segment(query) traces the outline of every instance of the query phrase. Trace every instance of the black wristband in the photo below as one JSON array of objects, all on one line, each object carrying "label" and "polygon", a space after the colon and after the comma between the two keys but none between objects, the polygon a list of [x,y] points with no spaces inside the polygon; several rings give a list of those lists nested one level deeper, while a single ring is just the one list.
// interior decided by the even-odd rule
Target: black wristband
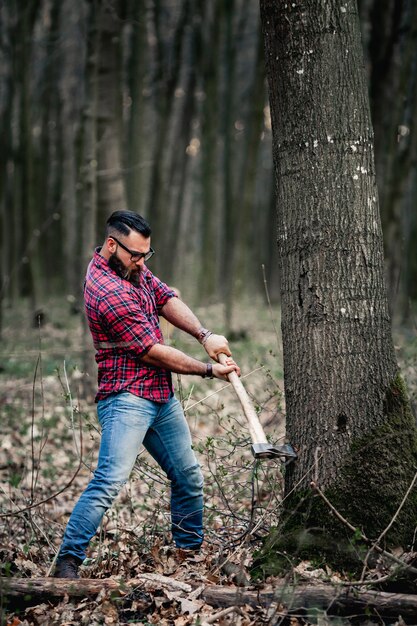
[{"label": "black wristband", "polygon": [[204,375],[201,377],[206,378],[214,379],[213,372],[213,368],[211,363],[207,363],[206,366],[206,371]]}]

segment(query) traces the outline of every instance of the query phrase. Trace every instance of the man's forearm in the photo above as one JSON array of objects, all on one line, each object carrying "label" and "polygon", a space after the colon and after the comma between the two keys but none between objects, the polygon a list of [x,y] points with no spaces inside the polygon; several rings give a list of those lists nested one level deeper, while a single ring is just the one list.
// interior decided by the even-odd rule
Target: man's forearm
[{"label": "man's forearm", "polygon": [[150,348],[150,349],[145,356],[141,357],[142,361],[149,365],[157,367],[165,368],[175,373],[192,375],[192,374],[202,376],[206,374],[207,369],[207,365],[204,363],[187,355],[179,350],[172,347],[161,344],[156,344]]},{"label": "man's forearm", "polygon": [[186,332],[196,338],[198,338],[199,331],[202,327],[200,322],[196,316],[191,310],[183,301],[176,297],[169,299],[162,309],[161,314],[164,318],[174,326]]},{"label": "man's forearm", "polygon": [[182,374],[196,375],[213,378],[213,377],[228,381],[229,372],[236,371],[240,377],[240,369],[232,358],[228,359],[226,364],[214,363],[213,365],[199,361],[172,347],[161,344],[154,344],[142,359],[145,363],[152,366],[165,368],[175,373]]},{"label": "man's forearm", "polygon": [[226,338],[221,335],[214,334],[208,330],[202,327],[199,320],[186,304],[178,298],[171,298],[164,306],[161,311],[161,314],[165,319],[178,328],[188,333],[197,339],[204,347],[209,356],[218,362],[218,354],[223,353],[230,357],[231,352]]}]

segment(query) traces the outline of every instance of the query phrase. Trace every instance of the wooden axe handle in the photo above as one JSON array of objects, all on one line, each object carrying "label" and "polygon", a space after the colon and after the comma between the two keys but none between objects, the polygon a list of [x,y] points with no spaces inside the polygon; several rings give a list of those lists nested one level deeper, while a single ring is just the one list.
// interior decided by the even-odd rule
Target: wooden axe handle
[{"label": "wooden axe handle", "polygon": [[[239,377],[235,371],[228,374],[228,380],[232,385],[240,402],[248,422],[250,435],[253,443],[266,443],[267,441],[264,431],[254,407]],[[226,361],[228,357],[221,352],[218,357],[220,363],[226,366]]]}]

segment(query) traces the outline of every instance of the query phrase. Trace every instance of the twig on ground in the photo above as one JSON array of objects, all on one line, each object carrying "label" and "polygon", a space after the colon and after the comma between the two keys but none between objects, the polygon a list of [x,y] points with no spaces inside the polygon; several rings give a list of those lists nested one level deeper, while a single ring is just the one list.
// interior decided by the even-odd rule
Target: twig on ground
[{"label": "twig on ground", "polygon": [[31,478],[30,496],[30,500],[32,503],[34,499],[35,483],[35,461],[34,438],[35,416],[35,393],[37,373],[40,361],[41,355],[38,353],[32,384],[32,395],[31,418],[31,461],[32,465]]},{"label": "twig on ground", "polygon": [[213,624],[218,620],[234,612],[241,614],[241,610],[237,606],[233,606],[219,611],[211,616],[206,618],[201,622],[201,626],[205,626],[209,624]]},{"label": "twig on ground", "polygon": [[68,402],[70,410],[70,416],[72,428],[73,437],[74,445],[78,458],[81,456],[75,434],[74,413],[74,409],[71,391],[68,379],[65,360],[63,362],[63,367],[66,389]]},{"label": "twig on ground", "polygon": [[392,573],[386,575],[376,579],[362,580],[360,579],[356,581],[343,581],[337,582],[337,586],[352,587],[372,586],[380,583],[385,582],[392,578]]},{"label": "twig on ground", "polygon": [[174,579],[170,577],[158,574],[150,573],[142,573],[137,577],[142,581],[148,581],[152,583],[158,583],[165,587],[171,588],[171,589],[183,591],[190,594],[193,590],[192,586],[182,581]]}]

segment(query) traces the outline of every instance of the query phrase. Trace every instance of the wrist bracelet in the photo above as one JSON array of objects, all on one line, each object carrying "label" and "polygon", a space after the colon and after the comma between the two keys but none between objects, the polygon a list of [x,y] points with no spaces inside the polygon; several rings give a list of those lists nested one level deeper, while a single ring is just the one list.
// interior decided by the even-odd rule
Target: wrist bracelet
[{"label": "wrist bracelet", "polygon": [[202,327],[198,332],[197,335],[197,339],[203,346],[205,343],[211,334],[212,335],[213,333],[207,329]]},{"label": "wrist bracelet", "polygon": [[206,372],[201,376],[204,378],[208,378],[213,379],[214,377],[213,372],[213,368],[211,363],[207,363],[206,366]]}]

